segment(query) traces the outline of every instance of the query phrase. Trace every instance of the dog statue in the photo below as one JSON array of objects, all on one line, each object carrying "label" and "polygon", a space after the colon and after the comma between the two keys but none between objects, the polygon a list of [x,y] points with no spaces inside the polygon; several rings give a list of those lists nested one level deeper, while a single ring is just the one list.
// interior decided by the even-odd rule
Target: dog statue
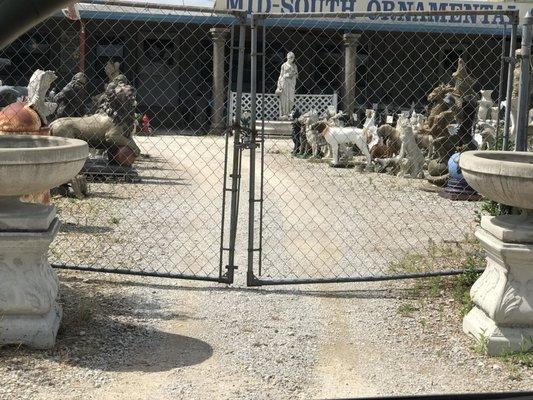
[{"label": "dog statue", "polygon": [[392,173],[393,173],[400,177],[423,178],[424,176],[423,171],[425,160],[422,152],[418,146],[410,121],[405,116],[400,116],[397,122],[397,129],[401,142],[401,147],[398,155],[390,158],[380,158],[375,161],[383,168],[390,168]]},{"label": "dog statue", "polygon": [[321,121],[313,125],[313,129],[316,129],[320,133],[331,148],[332,160],[331,165],[334,167],[340,167],[344,165],[340,162],[340,148],[356,144],[357,147],[366,158],[368,167],[372,166],[372,158],[369,151],[365,135],[363,129],[352,127],[337,127],[329,125],[326,121]]}]

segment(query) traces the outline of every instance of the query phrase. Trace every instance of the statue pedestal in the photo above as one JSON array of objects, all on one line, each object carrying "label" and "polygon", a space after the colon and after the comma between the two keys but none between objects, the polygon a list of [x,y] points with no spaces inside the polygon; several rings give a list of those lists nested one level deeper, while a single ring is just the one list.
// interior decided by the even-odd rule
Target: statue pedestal
[{"label": "statue pedestal", "polygon": [[[270,138],[292,138],[292,121],[264,121],[264,136]],[[259,121],[256,124],[256,128],[259,135],[262,128],[262,123],[263,122]]]},{"label": "statue pedestal", "polygon": [[[32,347],[42,349],[50,348],[54,346],[62,314],[61,308],[57,303],[59,283],[55,272],[50,266],[47,259],[48,248],[58,231],[60,223],[55,216],[55,208],[43,206],[31,205],[31,208],[37,208],[36,213],[22,215],[19,221],[12,217],[9,221],[10,230],[0,229],[0,345],[11,344],[22,344]],[[44,223],[44,221],[51,221],[47,228],[42,229],[29,227]],[[31,224],[33,214],[35,218],[36,225]],[[0,214],[0,227],[3,219]]]},{"label": "statue pedestal", "polygon": [[481,226],[475,233],[487,253],[487,267],[482,275],[471,288],[470,295],[476,306],[463,319],[463,329],[465,333],[473,335],[476,339],[485,343],[489,355],[498,355],[514,351],[524,351],[533,348],[533,220],[531,216],[506,215],[497,217],[483,217]]}]

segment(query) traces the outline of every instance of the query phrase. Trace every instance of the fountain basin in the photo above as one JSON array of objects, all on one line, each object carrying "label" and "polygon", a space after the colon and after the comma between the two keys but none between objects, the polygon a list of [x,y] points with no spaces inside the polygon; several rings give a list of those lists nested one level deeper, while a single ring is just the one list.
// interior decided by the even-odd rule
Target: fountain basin
[{"label": "fountain basin", "polygon": [[81,170],[88,155],[88,148],[87,143],[81,140],[56,137],[32,135],[6,135],[0,137],[0,197],[13,197],[43,191],[67,182]]},{"label": "fountain basin", "polygon": [[463,175],[470,186],[487,198],[507,205],[533,211],[533,153],[523,152],[485,151],[469,151],[462,154],[459,162]]}]

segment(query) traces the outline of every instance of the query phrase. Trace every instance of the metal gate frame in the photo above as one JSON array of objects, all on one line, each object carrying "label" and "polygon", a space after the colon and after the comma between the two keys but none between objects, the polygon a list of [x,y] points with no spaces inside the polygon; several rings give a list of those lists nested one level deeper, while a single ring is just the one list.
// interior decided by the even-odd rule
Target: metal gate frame
[{"label": "metal gate frame", "polygon": [[[234,264],[238,209],[239,204],[241,160],[242,156],[240,119],[241,113],[244,56],[246,27],[247,29],[246,12],[242,11],[221,11],[206,7],[180,5],[150,4],[150,7],[160,10],[179,11],[194,13],[202,13],[235,18],[235,23],[231,25],[229,67],[228,96],[231,92],[231,83],[234,52],[238,50],[237,91],[237,100],[234,123],[228,125],[225,131],[225,148],[224,169],[222,193],[222,204],[219,261],[219,276],[194,275],[166,272],[148,272],[141,270],[132,270],[115,268],[111,269],[93,265],[75,264],[59,262],[51,263],[52,268],[72,270],[111,273],[126,275],[146,276],[214,282],[232,284],[234,279],[234,272],[237,268]],[[125,6],[124,2],[109,0],[84,0],[85,3],[100,5],[117,6]],[[146,2],[128,1],[126,6],[143,8],[147,6]],[[229,212],[229,219],[227,215],[226,206],[228,193],[230,193],[231,206]],[[231,145],[233,149],[233,156],[231,162],[231,173],[229,173],[230,164],[229,155]],[[236,48],[234,42],[238,26],[238,43]],[[229,230],[229,240],[226,244],[225,235],[226,230]],[[228,262],[223,264],[227,252]],[[233,143],[230,143],[230,138],[233,134]],[[230,225],[228,229],[225,225],[229,222]]]},{"label": "metal gate frame", "polygon": [[[360,277],[347,276],[319,278],[310,278],[278,279],[262,277],[263,223],[264,181],[264,145],[265,137],[264,133],[265,121],[261,117],[261,136],[257,131],[257,73],[258,57],[262,57],[262,83],[261,94],[265,96],[265,49],[266,37],[265,28],[267,19],[312,18],[327,18],[350,19],[370,16],[374,17],[385,16],[391,17],[406,16],[423,16],[480,15],[505,15],[509,18],[511,26],[509,56],[505,57],[506,40],[502,40],[502,58],[500,70],[500,90],[503,86],[503,74],[505,62],[509,65],[507,78],[506,99],[511,98],[516,46],[517,29],[519,22],[519,12],[515,10],[488,10],[484,11],[440,11],[396,12],[370,12],[318,13],[314,12],[293,14],[275,13],[256,13],[251,15],[250,23],[251,31],[251,128],[250,162],[248,218],[247,286],[303,284],[379,281],[407,279],[462,274],[465,270],[454,270],[418,273],[407,273],[395,275],[364,276]],[[510,118],[510,107],[506,107],[504,119],[504,143],[508,142]],[[256,179],[257,157],[256,148],[259,148],[259,183]],[[256,234],[256,205],[259,205],[259,226]],[[261,35],[263,48],[258,50],[258,36]],[[256,197],[256,190],[258,184],[260,196]],[[506,26],[502,32],[506,37]]]}]

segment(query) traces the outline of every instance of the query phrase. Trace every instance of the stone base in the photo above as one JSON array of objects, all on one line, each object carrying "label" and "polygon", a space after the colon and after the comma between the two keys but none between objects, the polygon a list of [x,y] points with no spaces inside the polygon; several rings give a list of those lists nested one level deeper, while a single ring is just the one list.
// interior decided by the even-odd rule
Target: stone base
[{"label": "stone base", "polygon": [[47,259],[47,254],[49,246],[59,230],[59,222],[56,217],[46,231],[0,231],[0,345],[13,344],[22,344],[42,349],[53,347],[61,316],[61,310],[57,302],[59,283],[56,273],[50,266]]},{"label": "stone base", "polygon": [[466,180],[450,177],[443,189],[439,192],[439,196],[453,201],[480,201],[483,197],[467,184]]},{"label": "stone base", "polygon": [[[264,121],[264,136],[272,138],[292,138],[292,121]],[[262,122],[258,121],[256,124],[256,128],[259,135],[261,134]]]},{"label": "stone base", "polygon": [[88,181],[95,181],[99,182],[112,181],[123,181],[131,183],[137,183],[141,181],[141,178],[136,169],[132,166],[123,166],[109,163],[106,157],[93,156],[88,158],[80,173],[85,176]]},{"label": "stone base", "polygon": [[533,347],[533,238],[530,234],[530,219],[518,216],[501,216],[497,217],[483,217],[481,226],[475,233],[487,255],[487,266],[484,272],[471,288],[470,295],[476,306],[463,320],[463,330],[479,339],[486,341],[488,353],[494,355],[515,351],[526,350]]},{"label": "stone base", "polygon": [[41,316],[37,315],[10,315],[1,317],[0,330],[0,344],[21,344],[38,349],[48,349],[54,347],[62,315],[62,310],[60,305],[54,303],[50,311],[46,314]]},{"label": "stone base", "polygon": [[463,318],[463,331],[468,334],[471,335],[479,341],[483,341],[486,346],[487,353],[492,356],[501,355],[512,352],[527,351],[533,348],[533,326],[527,327],[518,327],[499,326],[480,309],[475,307]]}]

